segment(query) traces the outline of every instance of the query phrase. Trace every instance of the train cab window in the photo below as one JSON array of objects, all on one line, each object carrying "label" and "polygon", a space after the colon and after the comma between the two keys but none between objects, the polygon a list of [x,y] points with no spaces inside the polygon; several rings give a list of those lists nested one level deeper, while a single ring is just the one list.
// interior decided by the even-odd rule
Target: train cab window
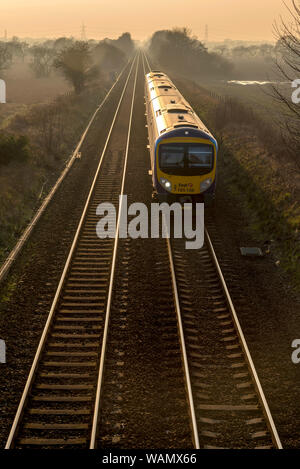
[{"label": "train cab window", "polygon": [[211,171],[213,167],[213,146],[204,144],[198,145],[194,144],[193,146],[192,144],[188,146],[187,155],[187,162],[189,168],[197,168],[209,171]]},{"label": "train cab window", "polygon": [[191,175],[200,175],[209,173],[213,169],[214,161],[214,150],[212,145],[204,144],[191,144],[186,143],[182,144],[172,144],[174,145],[163,144],[160,146],[159,157],[159,166],[162,171],[168,174],[180,175],[184,176]]},{"label": "train cab window", "polygon": [[179,168],[184,168],[184,159],[185,155],[184,146],[174,145],[162,145],[160,151],[160,167],[162,171],[172,174],[174,170],[181,169]]}]

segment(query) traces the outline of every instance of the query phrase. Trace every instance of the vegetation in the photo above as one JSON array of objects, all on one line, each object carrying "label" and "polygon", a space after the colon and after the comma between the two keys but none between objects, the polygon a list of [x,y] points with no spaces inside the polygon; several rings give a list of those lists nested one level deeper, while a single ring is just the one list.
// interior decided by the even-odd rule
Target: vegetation
[{"label": "vegetation", "polygon": [[229,76],[232,69],[232,64],[226,59],[220,55],[213,52],[209,52],[204,44],[191,35],[191,32],[186,28],[174,28],[176,29],[158,31],[152,36],[149,48],[154,59],[156,61],[169,69],[179,72],[183,70],[187,73],[191,73],[202,78],[213,76],[216,78]]},{"label": "vegetation", "polygon": [[219,156],[219,175],[222,182],[222,188],[226,185],[230,198],[242,207],[249,221],[247,228],[253,231],[257,237],[268,247],[278,264],[280,263],[284,270],[290,273],[296,286],[300,289],[300,185],[293,177],[295,173],[295,162],[288,157],[285,147],[275,127],[271,126],[269,122],[257,116],[252,109],[229,97],[225,98],[200,86],[186,87],[186,81],[177,83],[183,91],[196,111],[217,138],[220,147]]},{"label": "vegetation", "polygon": [[55,50],[51,48],[44,46],[40,46],[36,45],[38,46],[33,46],[30,50],[32,57],[31,67],[34,73],[37,78],[47,77],[50,75],[53,64],[55,54]]},{"label": "vegetation", "polygon": [[47,193],[62,170],[68,157],[77,141],[95,107],[95,103],[104,95],[104,88],[98,87],[86,89],[79,97],[72,94],[59,97],[52,103],[33,106],[24,114],[16,115],[11,121],[5,132],[2,132],[0,139],[0,216],[1,220],[0,243],[0,259],[4,257],[8,250],[20,235],[22,230],[40,203],[40,198]]},{"label": "vegetation", "polygon": [[129,57],[133,54],[135,47],[134,43],[131,37],[130,33],[126,32],[121,35],[118,39],[114,40],[108,40],[113,46],[120,50],[128,57]]},{"label": "vegetation", "polygon": [[80,93],[87,84],[91,83],[99,74],[99,72],[102,68],[104,74],[114,72],[134,53],[135,46],[130,33],[124,33],[117,40],[106,39],[102,41],[88,40],[90,41],[77,41],[73,38],[62,37],[55,39],[50,39],[39,43],[35,43],[31,46],[15,37],[10,41],[0,42],[0,72],[7,69],[15,62],[19,60],[23,62],[27,59],[33,73],[36,78],[45,78],[58,71],[62,73],[66,80],[73,86],[76,93]]},{"label": "vegetation", "polygon": [[[291,177],[296,172],[295,155],[299,164],[299,140],[292,140],[299,137],[299,106],[293,110],[290,98],[283,94],[281,88],[274,88],[275,104],[266,94],[262,100],[259,93],[250,105],[249,92],[239,92],[234,99],[227,83],[227,79],[265,79],[275,59],[283,81],[299,78],[299,10],[293,10],[294,27],[290,28],[283,24],[277,26],[278,40],[276,44],[222,43],[208,48],[185,28],[159,31],[152,36],[149,46],[153,60],[168,72],[187,76],[208,85],[210,90],[196,86],[188,97],[196,110],[215,134],[221,144],[220,152],[223,175],[230,189],[232,197],[241,200],[250,214],[252,228],[258,230],[263,239],[274,239],[276,255],[281,256],[285,269],[298,272],[300,253],[298,248],[300,224],[300,189]],[[36,105],[10,119],[4,133],[0,137],[0,217],[4,221],[0,236],[0,256],[10,247],[37,205],[42,187],[49,188],[57,176],[95,104],[95,93],[102,94],[104,84],[112,79],[133,53],[135,46],[129,33],[125,33],[117,39],[79,41],[64,37],[48,40],[31,46],[15,38],[11,41],[0,43],[0,72],[7,70],[15,61],[29,63],[31,72],[40,80],[60,72],[76,93],[58,97],[52,103]],[[282,122],[284,106],[286,110],[285,126],[278,128],[276,121]],[[185,80],[178,85],[185,95]]]},{"label": "vegetation", "polygon": [[[13,75],[16,69],[16,76],[12,80],[24,84],[20,91],[25,101],[9,103],[1,107],[0,148],[0,217],[1,221],[0,240],[0,262],[5,257],[40,204],[41,200],[51,187],[64,167],[67,159],[73,149],[91,114],[95,109],[95,103],[100,102],[115,73],[121,69],[132,52],[134,45],[129,34],[124,34],[117,40],[77,42],[72,38],[60,38],[30,45],[15,38],[11,41],[0,42],[0,70]],[[62,72],[66,80],[73,86],[75,93],[60,95],[50,102],[47,91],[50,81],[46,78],[52,75],[51,83],[57,81],[57,90],[65,90],[58,77],[58,71]],[[37,82],[39,86],[40,104],[29,105],[28,95]],[[42,91],[46,83],[45,92]]]},{"label": "vegetation", "polygon": [[1,72],[9,67],[11,63],[12,57],[12,56],[8,48],[5,43],[0,43],[0,72]]},{"label": "vegetation", "polygon": [[78,41],[68,47],[61,50],[54,62],[54,66],[61,71],[66,80],[73,85],[76,94],[80,94],[88,83],[94,80],[98,75],[99,71],[97,67],[93,66],[93,64],[89,46],[87,42]]},{"label": "vegetation", "polygon": [[230,47],[228,44],[222,43],[213,47],[212,50],[216,53],[233,60],[243,58],[248,60],[254,57],[262,57],[271,62],[276,53],[276,45],[264,43],[259,44],[247,45],[243,44],[237,45]]},{"label": "vegetation", "polygon": [[124,52],[109,42],[105,41],[102,41],[95,46],[92,51],[92,54],[94,62],[101,65],[101,69],[108,71],[111,73],[115,72],[120,69],[120,65],[124,65],[126,60],[126,56]]},{"label": "vegetation", "polygon": [[22,163],[26,161],[29,157],[28,138],[24,136],[0,135],[0,165],[6,165],[13,161],[16,161]]},{"label": "vegetation", "polygon": [[[279,74],[279,79],[291,82],[296,81],[296,87],[300,87],[300,6],[297,6],[295,0],[292,0],[289,10],[291,18],[291,22],[287,23],[282,20],[280,24],[275,24],[275,32],[278,39],[277,46],[280,51],[280,57],[277,58],[276,63]],[[283,137],[287,143],[293,150],[294,156],[300,168],[300,109],[298,100],[292,100],[291,93],[287,94],[283,93],[281,89],[277,86],[273,86],[273,93],[274,99],[280,102],[284,106],[285,110],[281,127]]]}]

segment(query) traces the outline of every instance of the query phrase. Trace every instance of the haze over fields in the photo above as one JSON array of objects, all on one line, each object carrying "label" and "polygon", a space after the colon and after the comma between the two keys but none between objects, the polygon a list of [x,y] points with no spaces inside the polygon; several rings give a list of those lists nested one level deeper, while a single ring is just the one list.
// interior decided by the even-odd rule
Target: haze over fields
[{"label": "haze over fields", "polygon": [[[153,0],[149,3],[138,0],[87,0],[83,2],[79,0],[12,0],[1,0],[0,11],[0,38],[7,31],[8,36],[33,37],[48,37],[71,36],[80,37],[85,34],[88,38],[102,39],[106,37],[116,38],[124,31],[130,31],[134,38],[140,40],[147,38],[156,30],[167,29],[177,26],[187,26],[201,39],[205,39],[205,28],[208,24],[208,37],[210,41],[222,41],[228,38],[235,40],[239,39],[247,41],[273,40],[272,26],[274,19],[287,14],[282,0],[254,0],[250,2],[237,0]],[[86,27],[82,31],[82,23]]]}]

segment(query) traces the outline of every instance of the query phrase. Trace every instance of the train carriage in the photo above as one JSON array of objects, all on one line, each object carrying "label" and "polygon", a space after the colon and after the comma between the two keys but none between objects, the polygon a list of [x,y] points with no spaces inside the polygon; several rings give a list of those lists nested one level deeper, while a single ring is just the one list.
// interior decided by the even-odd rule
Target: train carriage
[{"label": "train carriage", "polygon": [[180,200],[207,201],[214,199],[216,184],[217,162],[218,145],[216,140],[187,102],[167,75],[159,71],[152,71],[145,76],[145,99],[151,164],[154,193],[161,200]]}]

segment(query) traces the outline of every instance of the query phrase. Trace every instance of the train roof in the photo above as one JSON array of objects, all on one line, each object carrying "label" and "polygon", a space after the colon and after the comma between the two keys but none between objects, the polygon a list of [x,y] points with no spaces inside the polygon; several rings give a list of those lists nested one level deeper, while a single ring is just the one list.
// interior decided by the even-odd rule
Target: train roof
[{"label": "train roof", "polygon": [[159,78],[164,79],[162,78],[166,77],[168,78],[166,74],[164,72],[158,71],[153,71],[147,74],[146,75],[146,79],[149,81]]},{"label": "train roof", "polygon": [[[185,100],[179,91],[167,75],[160,72],[152,72],[146,75],[146,84],[148,88],[150,99],[157,128],[158,135],[162,135],[168,131],[189,127],[200,131],[212,137],[211,134],[204,124],[193,110],[189,103]],[[153,76],[157,74],[165,76]]]}]

